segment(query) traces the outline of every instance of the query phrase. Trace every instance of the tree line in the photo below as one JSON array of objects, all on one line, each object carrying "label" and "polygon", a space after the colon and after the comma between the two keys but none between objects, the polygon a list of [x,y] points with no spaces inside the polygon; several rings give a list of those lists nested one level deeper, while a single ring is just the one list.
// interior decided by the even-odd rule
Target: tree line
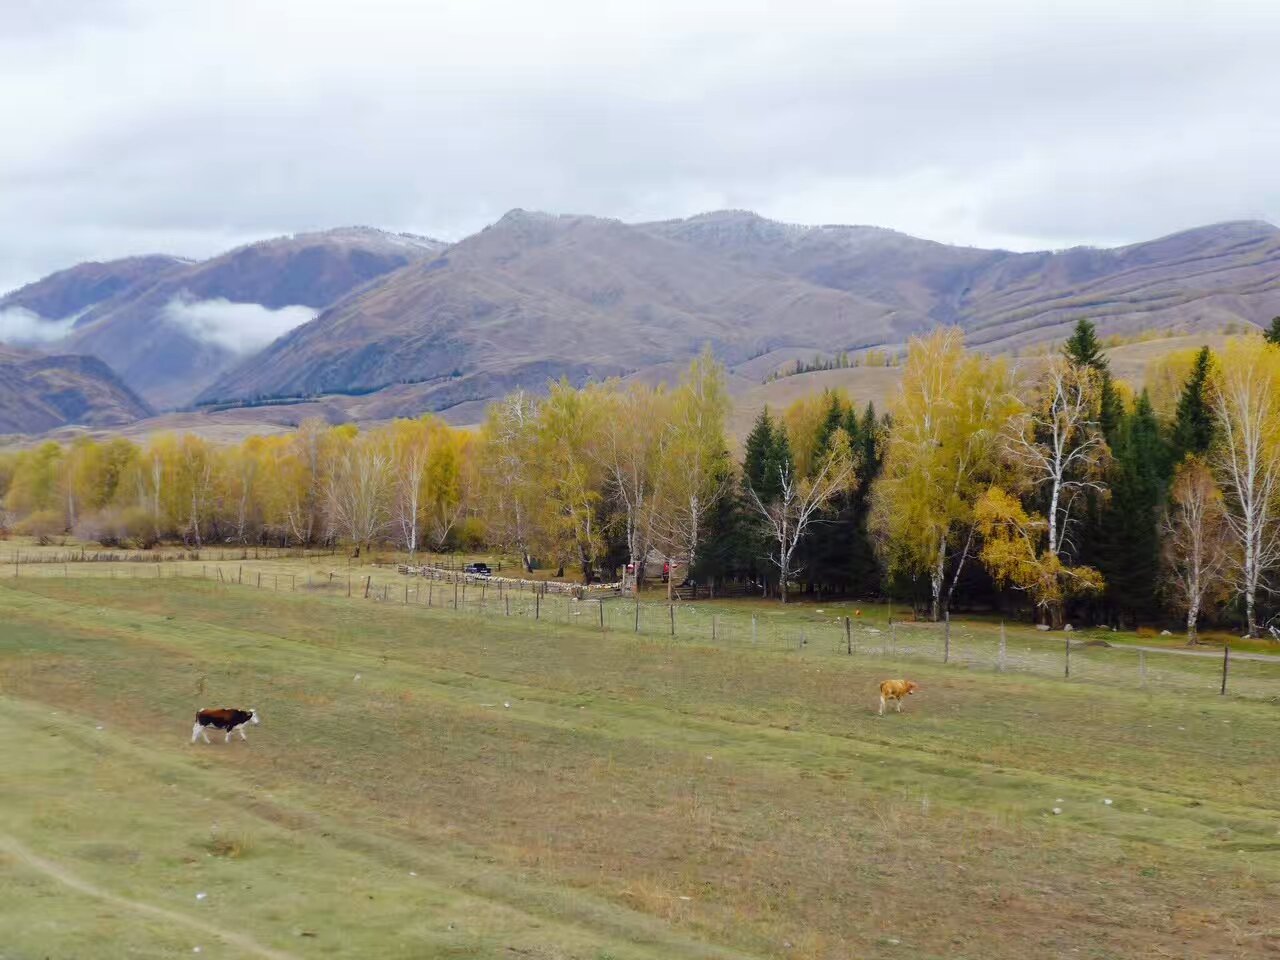
[{"label": "tree line", "polygon": [[1280,557],[1280,322],[1264,336],[1231,337],[1222,348],[1171,352],[1149,366],[1141,393],[1113,377],[1092,323],[1082,320],[1061,350],[1017,363],[966,349],[959,329],[943,329],[909,342],[898,390],[883,415],[835,390],[806,397],[780,411],[762,410],[738,450],[728,440],[729,399],[724,369],[705,351],[675,385],[551,383],[545,397],[518,390],[490,406],[478,430],[457,429],[430,415],[367,429],[308,420],[290,433],[219,445],[193,435],[159,435],[146,441],[81,439],[0,455],[0,527],[33,536],[74,535],[105,544],[207,543],[347,544],[357,551],[388,543],[409,552],[493,549],[516,555],[531,572],[537,566],[585,580],[622,577],[630,589],[668,562],[678,578],[788,599],[797,593],[892,598],[913,604],[920,616],[942,618],[957,605],[1025,611],[1051,627],[1073,620],[1120,625],[1182,619],[1192,641],[1202,621],[1238,618],[1254,636],[1265,629],[1272,577]]}]

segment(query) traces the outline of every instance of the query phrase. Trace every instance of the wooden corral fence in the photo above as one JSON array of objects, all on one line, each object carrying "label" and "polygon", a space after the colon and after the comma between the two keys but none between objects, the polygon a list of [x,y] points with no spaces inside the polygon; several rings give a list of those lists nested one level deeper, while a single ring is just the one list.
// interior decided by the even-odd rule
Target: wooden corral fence
[{"label": "wooden corral fence", "polygon": [[498,590],[533,593],[567,595],[580,599],[590,596],[619,595],[622,589],[622,582],[604,583],[595,583],[587,585],[550,581],[469,574],[456,570],[424,565],[398,564],[397,568],[400,575],[417,576],[441,582],[469,584],[486,584]]}]

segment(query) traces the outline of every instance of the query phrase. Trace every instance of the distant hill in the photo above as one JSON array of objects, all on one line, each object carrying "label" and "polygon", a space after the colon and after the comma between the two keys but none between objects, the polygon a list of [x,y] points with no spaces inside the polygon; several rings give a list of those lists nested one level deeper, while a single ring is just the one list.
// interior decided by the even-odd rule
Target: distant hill
[{"label": "distant hill", "polygon": [[149,257],[75,266],[0,299],[0,331],[38,331],[32,341],[53,353],[83,352],[101,358],[155,408],[172,410],[197,403],[205,410],[306,401],[376,419],[439,410],[456,422],[477,422],[487,402],[518,386],[541,391],[550,378],[670,380],[705,343],[710,345],[745,394],[794,360],[881,348],[898,352],[912,334],[947,324],[960,325],[970,346],[1003,353],[1065,338],[1076,320],[1091,317],[1103,333],[1201,334],[1264,324],[1280,313],[1280,229],[1248,220],[1212,225],[1121,248],[1024,253],[951,246],[869,226],[783,224],[744,211],[720,211],[678,220],[641,223],[513,210],[494,224],[452,246],[418,237],[353,227],[262,241],[200,263]]},{"label": "distant hill", "polygon": [[154,415],[152,409],[122,382],[106,364],[94,357],[67,355],[44,356],[3,349],[0,353],[0,433],[41,433],[71,424],[99,427],[117,427]]},{"label": "distant hill", "polygon": [[1262,324],[1280,312],[1280,230],[1261,222],[1224,223],[1122,248],[1026,253],[949,246],[874,227],[788,225],[736,210],[639,225],[583,216],[557,216],[517,210],[441,254],[374,281],[231,370],[202,392],[200,402],[242,403],[274,398],[374,392],[409,384],[415,403],[436,411],[467,403],[469,409],[517,386],[541,388],[548,378],[567,376],[575,382],[615,375],[653,378],[652,372],[676,369],[707,342],[738,376],[757,382],[796,358],[883,346],[898,349],[912,333],[948,323],[964,327],[969,344],[998,352],[1063,338],[1080,317],[1094,318],[1103,333],[1218,331],[1227,323]]},{"label": "distant hill", "polygon": [[[873,402],[879,413],[887,412],[901,381],[902,366],[889,367],[858,367],[814,371],[783,377],[742,390],[735,391],[733,412],[730,421],[730,434],[739,439],[745,437],[760,410],[767,405],[773,412],[780,412],[798,399],[830,389],[844,391],[859,408]],[[1138,391],[1149,384],[1149,366],[1171,352],[1197,349],[1203,345],[1219,350],[1227,338],[1221,334],[1206,333],[1177,336],[1119,345],[1104,350],[1112,374]],[[1013,358],[1014,369],[1024,377],[1033,376],[1044,362],[1042,355]]]},{"label": "distant hill", "polygon": [[[367,394],[339,395],[303,402],[167,413],[125,424],[114,423],[97,427],[67,426],[45,432],[41,437],[0,437],[0,449],[21,448],[51,437],[64,443],[85,432],[96,436],[123,435],[140,441],[160,431],[192,432],[218,442],[238,442],[249,436],[289,431],[307,418],[317,418],[331,423],[354,422],[371,425],[399,416],[415,416],[424,408],[419,385],[403,385]],[[742,442],[763,405],[778,413],[796,400],[831,388],[845,391],[859,408],[871,401],[882,414],[887,411],[900,382],[902,367],[861,367],[811,372],[783,377],[762,385],[730,373],[728,383],[733,402],[729,423],[730,440]],[[1219,349],[1226,337],[1215,334],[1181,336],[1122,345],[1106,351],[1114,375],[1138,389],[1149,383],[1148,366],[1170,352],[1207,345]],[[445,419],[458,426],[475,426],[484,419],[484,404],[476,402],[456,405],[443,412]],[[649,368],[630,378],[652,382],[675,379],[681,370],[674,366]],[[1037,356],[1013,361],[1029,376],[1043,360]],[[0,347],[0,360],[7,354]]]},{"label": "distant hill", "polygon": [[776,271],[745,268],[720,255],[640,227],[592,217],[559,216],[513,211],[490,227],[448,249],[442,256],[406,268],[366,287],[246,361],[203,392],[202,401],[250,400],[265,397],[376,390],[404,382],[423,383],[422,399],[431,409],[491,398],[518,385],[542,389],[547,379],[564,375],[575,381],[632,373],[653,365],[689,358],[707,342],[731,365],[782,347],[838,342],[858,346],[901,341],[924,320],[855,293],[826,287]]},{"label": "distant hill", "polygon": [[373,279],[438,252],[444,245],[435,240],[363,228],[345,228],[268,240],[238,248],[209,260],[195,263],[160,257],[138,258],[106,264],[85,264],[53,275],[0,299],[0,310],[15,306],[37,313],[45,324],[66,324],[65,335],[50,346],[60,352],[88,353],[105,361],[152,404],[160,408],[182,406],[245,353],[255,352],[284,330],[311,318],[317,311]]},{"label": "distant hill", "polygon": [[[1103,333],[1170,332],[1217,330],[1232,321],[1263,325],[1280,312],[1280,229],[1261,221],[1229,222],[1183,231],[1160,239],[1112,249],[1081,247],[1053,252],[1020,253],[950,246],[875,227],[845,226],[804,227],[775,223],[748,212],[728,211],[643,226],[755,269],[779,270],[820,285],[847,291],[925,317],[930,325],[956,324],[965,329],[968,344],[1001,351],[1064,337],[1079,318],[1093,318]],[[825,350],[843,349],[847,343],[814,345]]]},{"label": "distant hill", "polygon": [[140,286],[147,286],[166,274],[178,271],[189,265],[190,261],[163,255],[152,255],[126,258],[104,262],[87,262],[59,271],[0,297],[0,310],[27,310],[40,322],[54,324],[76,316],[86,309]]}]

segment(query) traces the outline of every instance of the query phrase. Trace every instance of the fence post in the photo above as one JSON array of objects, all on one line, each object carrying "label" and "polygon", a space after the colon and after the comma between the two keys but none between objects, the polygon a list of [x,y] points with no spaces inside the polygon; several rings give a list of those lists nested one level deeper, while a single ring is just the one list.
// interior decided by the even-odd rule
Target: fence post
[{"label": "fence post", "polygon": [[897,621],[891,620],[890,623],[890,650],[892,654],[896,655],[896,639]]},{"label": "fence post", "polygon": [[639,634],[640,622],[640,602],[637,595],[635,602],[635,633]]},{"label": "fence post", "polygon": [[351,596],[351,576],[349,572],[347,579],[347,597],[350,598]]},{"label": "fence post", "polygon": [[458,582],[455,575],[453,582],[454,588],[454,609],[457,610],[458,606]]},{"label": "fence post", "polygon": [[[261,587],[261,573],[259,570],[257,573],[257,579],[256,586],[259,590]],[[159,573],[159,566],[158,568],[157,568]]]},{"label": "fence post", "polygon": [[371,574],[366,577],[366,585],[364,591],[364,598],[368,599],[371,586]]},{"label": "fence post", "polygon": [[846,641],[847,655],[852,655],[851,628],[850,618],[847,615],[844,619]]},{"label": "fence post", "polygon": [[1004,673],[1006,660],[1006,631],[1003,619],[1000,624],[1000,635],[998,651],[998,670]]},{"label": "fence post", "polygon": [[404,586],[404,605],[408,605],[408,588],[407,583]]},{"label": "fence post", "polygon": [[1141,686],[1145,686],[1147,677],[1145,655],[1145,651],[1139,650],[1139,676]]},{"label": "fence post", "polygon": [[1224,644],[1224,651],[1222,679],[1220,694],[1225,696],[1227,688],[1227,684],[1229,664],[1229,644]]},{"label": "fence post", "polygon": [[717,625],[716,616],[713,612],[711,622],[711,636],[714,643],[717,639]]},{"label": "fence post", "polygon": [[1070,638],[1064,640],[1064,678],[1070,678]]},{"label": "fence post", "polygon": [[540,591],[535,591],[535,620],[540,619],[540,599],[541,595]]},{"label": "fence post", "polygon": [[504,594],[505,616],[510,617],[510,601],[509,594]]},{"label": "fence post", "polygon": [[599,616],[600,626],[602,633],[605,631],[604,614],[603,616],[604,604],[603,596],[599,602]]},{"label": "fence post", "polygon": [[752,641],[754,645],[757,641],[757,620],[756,615],[753,614],[751,619],[752,631]]},{"label": "fence post", "polygon": [[238,568],[237,584],[242,584],[242,580],[243,568],[241,564]]},{"label": "fence post", "polygon": [[670,634],[673,638],[675,635],[675,621],[674,604],[669,604],[670,626]]},{"label": "fence post", "polygon": [[428,606],[429,608],[433,606],[433,592],[434,576],[428,582]]},{"label": "fence post", "polygon": [[944,664],[949,662],[949,653],[951,633],[949,610],[944,611],[945,624],[944,625]]}]

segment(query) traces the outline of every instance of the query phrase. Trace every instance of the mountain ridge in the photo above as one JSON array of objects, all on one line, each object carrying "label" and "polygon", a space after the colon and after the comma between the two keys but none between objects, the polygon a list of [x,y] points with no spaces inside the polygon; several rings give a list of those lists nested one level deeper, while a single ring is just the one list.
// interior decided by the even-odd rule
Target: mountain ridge
[{"label": "mountain ridge", "polygon": [[94,427],[118,427],[155,415],[154,411],[139,397],[100,359],[83,355],[32,355],[12,350],[0,350],[0,433],[39,433],[71,425]]},{"label": "mountain ridge", "polygon": [[[159,255],[75,266],[0,297],[0,307],[76,306],[71,334],[50,349],[83,351],[104,359],[158,408],[232,407],[327,396],[373,397],[357,406],[398,416],[482,404],[517,386],[541,391],[548,379],[663,378],[708,343],[729,368],[756,382],[796,358],[873,349],[899,350],[912,334],[948,323],[961,326],[971,346],[1005,353],[1063,337],[1080,317],[1094,319],[1103,334],[1159,329],[1172,335],[1264,324],[1280,312],[1280,228],[1261,220],[1222,221],[1116,247],[1080,246],[1029,252],[951,245],[872,225],[786,223],[743,210],[714,210],[684,218],[629,223],[616,218],[515,209],[455,244],[358,225],[298,233],[247,243],[201,262]],[[261,349],[238,354],[190,327],[226,316],[256,331],[292,326]]]},{"label": "mountain ridge", "polygon": [[219,378],[196,399],[199,404],[248,402],[267,397],[374,391],[398,384],[423,384],[421,400],[434,410],[487,397],[559,371],[572,379],[633,374],[686,358],[707,342],[730,367],[754,357],[901,347],[910,334],[941,324],[960,324],[972,344],[999,351],[1057,338],[1082,315],[1098,319],[1105,334],[1158,326],[1174,331],[1218,329],[1230,321],[1256,323],[1280,311],[1280,229],[1262,221],[1225,221],[1115,248],[1078,246],[1055,251],[1022,252],[953,246],[876,226],[786,224],[746,211],[713,211],[682,219],[634,223],[582,214],[554,214],[517,208],[430,260],[388,275],[353,293]]},{"label": "mountain ridge", "polygon": [[55,325],[70,323],[65,336],[48,345],[51,350],[99,356],[156,407],[182,406],[238,358],[238,338],[257,336],[261,331],[299,321],[385,273],[438,253],[445,245],[429,238],[356,226],[300,233],[249,242],[205,260],[185,261],[178,258],[142,258],[149,271],[130,260],[112,261],[98,271],[114,275],[132,268],[132,282],[104,283],[76,300],[75,314],[46,316],[30,306],[32,289],[45,292],[45,303],[67,304],[69,296],[87,286],[74,271],[93,273],[86,264],[46,277],[0,300],[0,311],[12,305],[31,310]]}]

